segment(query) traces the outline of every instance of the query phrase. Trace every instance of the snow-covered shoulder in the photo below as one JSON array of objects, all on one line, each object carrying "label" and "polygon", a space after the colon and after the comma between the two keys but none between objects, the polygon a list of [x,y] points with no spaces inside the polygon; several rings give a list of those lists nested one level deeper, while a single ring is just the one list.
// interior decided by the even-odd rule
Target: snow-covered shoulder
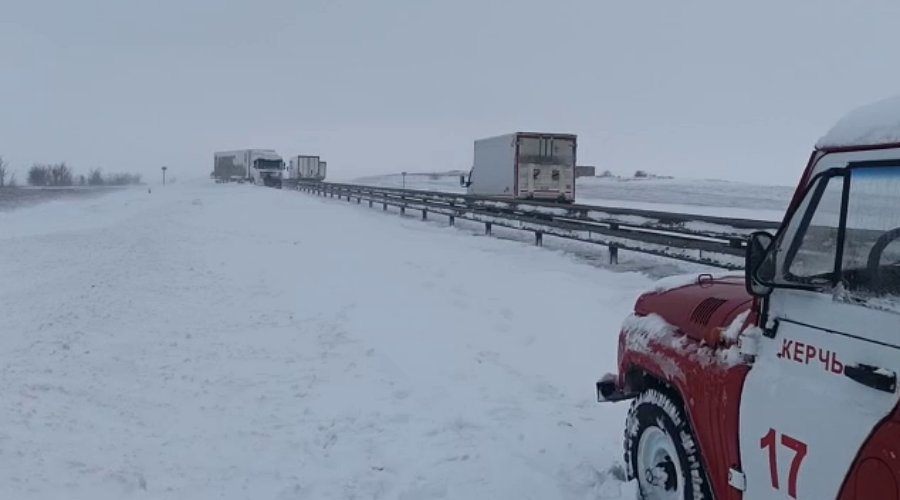
[{"label": "snow-covered shoulder", "polygon": [[900,94],[854,109],[839,120],[816,144],[816,148],[824,149],[853,146],[866,146],[896,143],[900,142]]}]

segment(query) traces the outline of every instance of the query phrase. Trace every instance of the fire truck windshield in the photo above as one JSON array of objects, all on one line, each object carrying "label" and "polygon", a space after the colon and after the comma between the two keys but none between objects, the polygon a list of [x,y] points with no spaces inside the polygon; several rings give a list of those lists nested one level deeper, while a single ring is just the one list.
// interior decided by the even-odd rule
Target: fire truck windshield
[{"label": "fire truck windshield", "polygon": [[841,286],[859,298],[890,295],[900,297],[900,161],[897,166],[866,166],[849,168],[817,180],[795,217],[790,222],[776,248],[778,268],[776,281],[787,285]]}]

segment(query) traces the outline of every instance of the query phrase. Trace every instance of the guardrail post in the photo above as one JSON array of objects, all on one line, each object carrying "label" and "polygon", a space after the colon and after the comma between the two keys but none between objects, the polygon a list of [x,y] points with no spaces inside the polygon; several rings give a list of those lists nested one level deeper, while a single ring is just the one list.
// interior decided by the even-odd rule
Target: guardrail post
[{"label": "guardrail post", "polygon": [[490,222],[486,222],[485,225],[485,234],[487,235],[491,235],[492,233],[492,225]]},{"label": "guardrail post", "polygon": [[383,211],[387,211],[387,208],[388,206],[386,202],[387,201],[383,202]]},{"label": "guardrail post", "polygon": [[427,209],[423,209],[422,212],[421,216],[423,221],[426,220],[427,220]]},{"label": "guardrail post", "polygon": [[405,211],[406,207],[405,206],[401,206],[400,209],[400,213],[401,215],[405,215]]},{"label": "guardrail post", "polygon": [[540,231],[535,231],[535,245],[538,246],[542,246],[543,244],[543,233]]},{"label": "guardrail post", "polygon": [[609,261],[610,265],[618,265],[618,252],[619,248],[615,245],[610,245],[608,249],[609,251]]}]

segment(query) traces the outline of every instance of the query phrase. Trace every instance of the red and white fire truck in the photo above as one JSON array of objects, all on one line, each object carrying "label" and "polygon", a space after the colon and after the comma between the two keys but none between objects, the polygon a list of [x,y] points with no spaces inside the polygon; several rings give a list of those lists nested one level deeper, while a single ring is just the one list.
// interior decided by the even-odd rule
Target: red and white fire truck
[{"label": "red and white fire truck", "polygon": [[900,97],[881,101],[848,113],[817,143],[777,234],[753,233],[748,240],[745,275],[730,277],[701,275],[687,284],[661,287],[638,298],[632,315],[625,320],[619,337],[618,374],[606,374],[596,383],[599,401],[632,400],[625,426],[625,459],[628,478],[636,480],[643,499],[715,499],[900,500],[900,415],[897,373],[900,369]]}]

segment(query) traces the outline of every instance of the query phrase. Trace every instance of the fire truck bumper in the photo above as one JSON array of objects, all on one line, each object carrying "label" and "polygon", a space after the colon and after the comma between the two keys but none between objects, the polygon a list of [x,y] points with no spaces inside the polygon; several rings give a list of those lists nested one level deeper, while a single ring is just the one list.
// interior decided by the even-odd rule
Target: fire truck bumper
[{"label": "fire truck bumper", "polygon": [[596,383],[597,402],[613,402],[625,400],[635,397],[635,393],[627,392],[618,385],[618,376],[614,374],[608,373],[599,379]]}]

